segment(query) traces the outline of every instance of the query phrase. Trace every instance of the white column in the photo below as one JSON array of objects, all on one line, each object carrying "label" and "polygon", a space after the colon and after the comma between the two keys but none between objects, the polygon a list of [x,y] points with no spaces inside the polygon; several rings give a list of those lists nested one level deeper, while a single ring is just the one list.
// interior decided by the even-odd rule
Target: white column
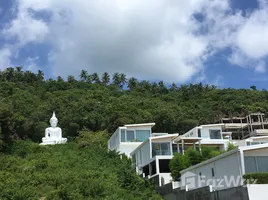
[{"label": "white column", "polygon": [[159,174],[159,170],[160,172],[159,167],[159,161],[157,157],[156,156],[155,162],[156,160],[156,174]]},{"label": "white column", "polygon": [[202,155],[201,144],[201,140],[199,140],[198,144],[199,142],[199,150]]},{"label": "white column", "polygon": [[240,153],[241,165],[242,177],[245,173],[245,167],[244,158],[244,154],[243,150],[240,149]]},{"label": "white column", "polygon": [[182,153],[184,156],[184,140],[182,138]]}]

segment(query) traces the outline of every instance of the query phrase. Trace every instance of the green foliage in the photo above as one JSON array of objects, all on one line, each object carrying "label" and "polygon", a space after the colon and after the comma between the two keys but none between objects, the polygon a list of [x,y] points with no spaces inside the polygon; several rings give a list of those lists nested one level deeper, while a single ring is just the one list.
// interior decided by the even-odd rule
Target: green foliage
[{"label": "green foliage", "polygon": [[221,154],[223,152],[221,152],[215,148],[214,147],[204,146],[203,146],[201,147],[202,151],[201,149],[202,153],[202,159],[203,161],[211,158]]},{"label": "green foliage", "polygon": [[183,155],[179,153],[175,153],[173,158],[172,158],[170,162],[169,167],[171,171],[171,175],[174,180],[175,180],[181,176],[180,171],[187,168],[191,166],[190,160],[188,156],[187,155]]},{"label": "green foliage", "polygon": [[[131,165],[131,162],[125,156],[121,160],[119,155],[113,152],[107,152],[107,148],[100,148],[99,144],[95,144],[104,133],[100,132],[95,134],[99,137],[91,139],[90,136],[95,135],[91,132],[83,131],[77,140],[79,144],[71,142],[65,145],[45,146],[40,146],[29,141],[17,141],[11,146],[9,154],[4,154],[0,156],[0,199],[39,199],[44,196],[47,199],[71,199],[104,199],[112,200],[121,199],[141,200],[154,199],[162,199],[156,193],[152,185],[148,182],[137,175]],[[81,147],[81,142],[88,142],[88,146]],[[107,137],[103,137],[103,142],[106,138]]]},{"label": "green foliage", "polygon": [[189,148],[189,150],[188,148],[186,152],[185,150],[185,156],[186,154],[189,159],[191,165],[194,165],[199,163],[202,162],[203,159],[201,154],[200,152],[193,149],[194,148]]},{"label": "green foliage", "polygon": [[233,144],[229,142],[228,144],[227,151],[230,151],[237,148],[238,147]]},{"label": "green foliage", "polygon": [[266,172],[262,172],[258,173],[250,173],[243,175],[244,180],[245,178],[245,183],[250,184],[268,184],[268,173]]}]

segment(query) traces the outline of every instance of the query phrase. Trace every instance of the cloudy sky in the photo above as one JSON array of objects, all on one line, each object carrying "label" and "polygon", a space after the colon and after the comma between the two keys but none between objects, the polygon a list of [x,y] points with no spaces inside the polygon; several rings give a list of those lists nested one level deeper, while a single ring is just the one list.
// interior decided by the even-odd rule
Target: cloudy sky
[{"label": "cloudy sky", "polygon": [[118,72],[141,79],[154,80],[163,80],[168,83],[174,82],[179,84],[200,82],[219,85],[221,87],[248,88],[252,85],[256,85],[258,89],[268,88],[268,0],[145,0],[8,0],[0,0],[0,69],[2,70],[7,67],[21,65],[26,70],[43,70],[47,78],[51,77],[73,75],[78,76],[82,69],[86,69],[89,73]]}]

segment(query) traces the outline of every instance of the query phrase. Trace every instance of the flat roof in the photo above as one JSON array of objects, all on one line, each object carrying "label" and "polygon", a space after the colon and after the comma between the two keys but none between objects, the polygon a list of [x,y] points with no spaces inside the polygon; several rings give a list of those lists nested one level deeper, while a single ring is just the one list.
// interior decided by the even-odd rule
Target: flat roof
[{"label": "flat roof", "polygon": [[178,142],[182,140],[184,140],[186,142],[196,142],[200,140],[202,140],[202,138],[196,137],[185,137],[182,135],[183,136],[179,136],[173,139],[174,142]]},{"label": "flat roof", "polygon": [[152,127],[156,124],[154,123],[143,123],[139,124],[127,124],[123,126],[126,127],[135,127],[144,126],[148,126]]},{"label": "flat roof", "polygon": [[159,136],[151,137],[150,136],[151,140],[163,139],[164,138],[177,137],[178,136],[177,132],[176,134],[171,134],[163,135]]}]

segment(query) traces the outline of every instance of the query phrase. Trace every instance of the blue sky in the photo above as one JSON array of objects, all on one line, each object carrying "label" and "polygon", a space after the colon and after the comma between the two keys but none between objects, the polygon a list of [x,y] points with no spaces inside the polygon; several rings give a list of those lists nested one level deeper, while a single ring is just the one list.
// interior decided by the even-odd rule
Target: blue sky
[{"label": "blue sky", "polygon": [[268,89],[268,5],[268,1],[264,0],[202,0],[198,1],[152,0],[145,1],[139,0],[101,0],[97,1],[71,0],[13,0],[9,1],[0,0],[0,69],[3,70],[7,67],[21,65],[26,70],[43,70],[47,78],[61,76],[73,75],[78,76],[81,70],[85,69],[90,73],[97,72],[101,74],[106,71],[110,73],[119,72],[142,79],[153,80],[163,80],[168,83],[175,82],[179,84],[201,82],[216,85],[222,88],[248,88],[253,84],[259,89]]}]

